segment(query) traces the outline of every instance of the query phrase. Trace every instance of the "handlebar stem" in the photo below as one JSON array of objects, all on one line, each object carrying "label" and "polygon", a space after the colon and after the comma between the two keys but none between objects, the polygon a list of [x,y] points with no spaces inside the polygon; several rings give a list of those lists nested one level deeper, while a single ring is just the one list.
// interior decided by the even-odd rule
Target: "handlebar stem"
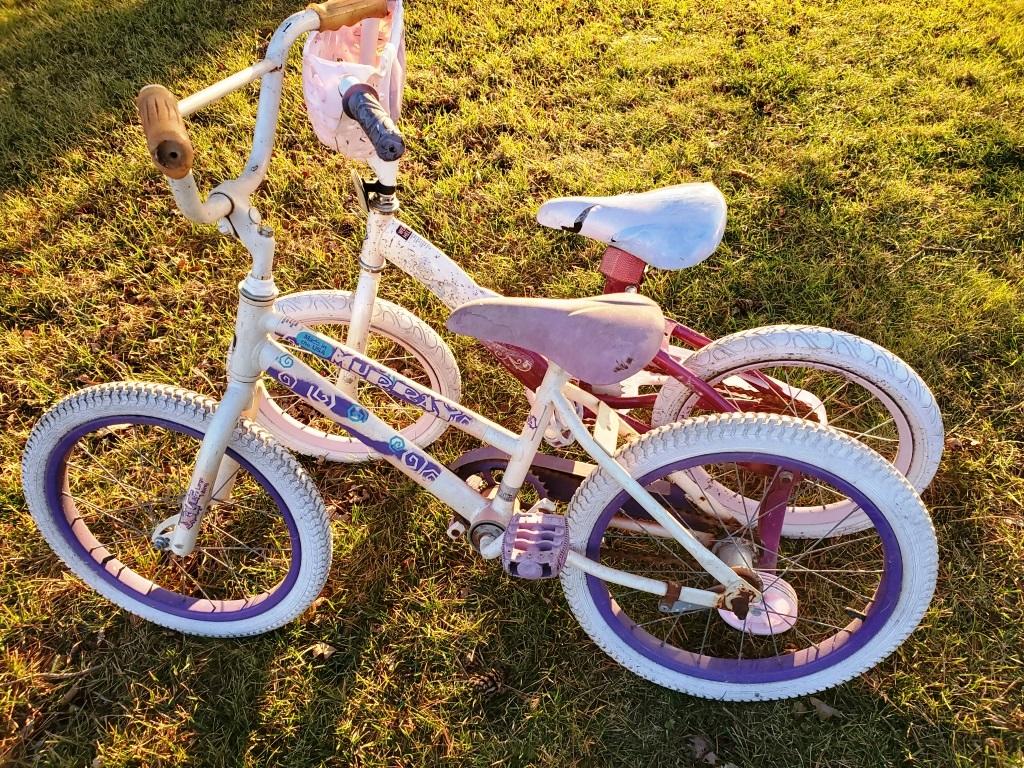
[{"label": "handlebar stem", "polygon": [[397,186],[399,160],[388,161],[382,160],[375,155],[373,155],[366,161],[377,176],[379,181],[384,184],[392,187]]},{"label": "handlebar stem", "polygon": [[198,223],[218,223],[222,234],[234,236],[241,242],[251,256],[252,266],[240,287],[249,298],[260,300],[276,296],[278,292],[274,283],[272,271],[276,243],[273,230],[262,222],[262,216],[252,204],[242,185],[236,179],[224,182],[214,189],[205,203],[201,201],[193,178],[191,174],[180,180],[169,180],[176,201],[183,213],[190,219]]}]

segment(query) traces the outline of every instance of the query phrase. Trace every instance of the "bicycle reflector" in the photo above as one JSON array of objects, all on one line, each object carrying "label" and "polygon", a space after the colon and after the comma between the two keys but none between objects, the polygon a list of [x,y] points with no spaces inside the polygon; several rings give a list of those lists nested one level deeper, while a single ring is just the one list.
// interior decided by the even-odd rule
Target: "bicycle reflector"
[{"label": "bicycle reflector", "polygon": [[317,32],[310,35],[303,49],[302,71],[304,96],[308,116],[320,142],[354,160],[367,160],[374,156],[374,149],[355,120],[345,114],[339,87],[344,78],[353,78],[374,88],[382,105],[394,122],[398,122],[405,76],[405,54],[403,16],[401,0],[388,3],[389,13],[384,19],[367,19],[355,25],[333,31]]}]

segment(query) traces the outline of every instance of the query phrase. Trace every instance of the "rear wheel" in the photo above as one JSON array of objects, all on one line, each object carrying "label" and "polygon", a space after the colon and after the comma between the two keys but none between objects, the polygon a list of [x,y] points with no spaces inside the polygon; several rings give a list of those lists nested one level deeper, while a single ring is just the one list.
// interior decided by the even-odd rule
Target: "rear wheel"
[{"label": "rear wheel", "polygon": [[[651,432],[622,450],[618,461],[666,507],[682,518],[705,505],[663,490],[675,488],[680,474],[700,491],[708,488],[707,478],[745,498],[760,499],[776,469],[800,474],[791,498],[797,503],[825,492],[852,499],[873,527],[836,538],[780,539],[776,562],[771,562],[757,527],[713,522],[700,534],[722,558],[759,580],[766,599],[753,603],[745,620],[726,610],[679,606],[666,613],[655,595],[611,584],[567,566],[561,579],[569,604],[586,632],[613,658],[636,673],[662,686],[709,698],[735,700],[775,699],[808,694],[843,682],[870,668],[894,650],[918,624],[931,598],[936,577],[937,549],[931,522],[917,494],[890,465],[862,445],[828,429],[788,418],[738,414],[693,420]],[[707,590],[717,584],[679,544],[640,512],[617,483],[600,470],[584,481],[569,508],[571,547],[598,562],[643,576]]]},{"label": "rear wheel", "polygon": [[[684,364],[742,411],[776,413],[826,424],[869,446],[893,464],[918,491],[924,489],[935,475],[944,448],[944,431],[940,411],[928,387],[906,363],[883,348],[857,336],[826,328],[794,326],[770,326],[741,332],[718,339],[690,356]],[[853,506],[850,500],[837,500],[825,509],[817,505],[795,509],[785,522],[784,536],[816,537],[842,519],[844,531],[867,527],[865,515],[847,515]],[[658,393],[651,422],[657,427],[709,412],[697,394],[676,379],[669,379]],[[740,506],[726,504],[723,511],[739,519],[744,512]]]}]

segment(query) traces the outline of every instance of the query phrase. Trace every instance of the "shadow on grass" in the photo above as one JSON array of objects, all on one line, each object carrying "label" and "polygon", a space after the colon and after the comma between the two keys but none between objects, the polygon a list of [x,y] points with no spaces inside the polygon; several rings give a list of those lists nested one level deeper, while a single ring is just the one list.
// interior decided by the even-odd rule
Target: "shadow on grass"
[{"label": "shadow on grass", "polygon": [[[827,722],[791,701],[744,704],[710,702],[657,688],[616,665],[586,637],[561,599],[557,582],[530,584],[513,581],[443,541],[423,542],[443,536],[438,520],[419,532],[417,490],[407,483],[395,488],[393,475],[333,467],[316,474],[329,502],[364,482],[374,501],[363,505],[335,545],[336,561],[321,604],[301,619],[267,635],[237,640],[207,640],[187,637],[138,621],[95,598],[53,608],[59,635],[38,638],[59,657],[77,642],[67,628],[85,637],[106,624],[108,640],[77,663],[93,669],[72,702],[36,702],[47,722],[19,753],[7,756],[12,765],[82,765],[101,756],[100,765],[183,765],[224,768],[246,765],[439,765],[456,758],[473,765],[686,765],[695,739],[704,739],[726,764],[764,766],[784,751],[795,756],[792,765],[811,765],[825,749],[831,764],[855,764],[863,754],[879,754],[879,765],[899,765],[892,757],[906,752],[948,756],[948,723],[919,722],[897,702],[910,693],[899,670],[913,663],[913,649],[899,651],[896,660],[841,687],[817,695],[839,713]],[[494,668],[504,670],[504,690],[493,700],[474,701],[469,692],[471,674]],[[460,616],[482,625],[482,631],[440,637],[457,626]],[[310,649],[314,643],[328,643],[335,651],[328,659],[315,659]],[[451,598],[444,606],[432,603],[439,595]],[[895,674],[903,682],[886,691]]]},{"label": "shadow on grass", "polygon": [[[211,768],[226,768],[254,764],[290,764],[316,765],[336,754],[336,725],[346,705],[345,695],[364,661],[373,609],[384,602],[382,594],[367,601],[361,589],[331,599],[339,581],[364,581],[372,591],[377,573],[344,573],[346,562],[338,563],[319,606],[285,627],[259,636],[235,639],[211,639],[188,636],[150,624],[90,595],[71,604],[55,605],[52,621],[63,626],[57,635],[37,635],[34,627],[23,641],[85,670],[47,695],[32,694],[32,712],[19,721],[20,736],[0,752],[0,764],[13,766],[120,765],[133,766],[174,764]],[[387,545],[367,542],[357,555],[361,562],[385,562]],[[371,541],[403,536],[389,523],[372,532]],[[335,654],[323,660],[310,649],[317,643],[329,643]]]}]

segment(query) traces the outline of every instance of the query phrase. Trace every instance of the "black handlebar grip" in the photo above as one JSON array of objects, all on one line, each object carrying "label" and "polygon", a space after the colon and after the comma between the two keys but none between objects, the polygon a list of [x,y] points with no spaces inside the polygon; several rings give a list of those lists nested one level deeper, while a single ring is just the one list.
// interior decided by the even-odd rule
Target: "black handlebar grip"
[{"label": "black handlebar grip", "polygon": [[387,161],[398,160],[405,152],[404,140],[401,133],[379,101],[375,90],[367,84],[357,84],[347,90],[343,99],[344,112],[359,124],[374,148],[375,152],[380,159]]}]

